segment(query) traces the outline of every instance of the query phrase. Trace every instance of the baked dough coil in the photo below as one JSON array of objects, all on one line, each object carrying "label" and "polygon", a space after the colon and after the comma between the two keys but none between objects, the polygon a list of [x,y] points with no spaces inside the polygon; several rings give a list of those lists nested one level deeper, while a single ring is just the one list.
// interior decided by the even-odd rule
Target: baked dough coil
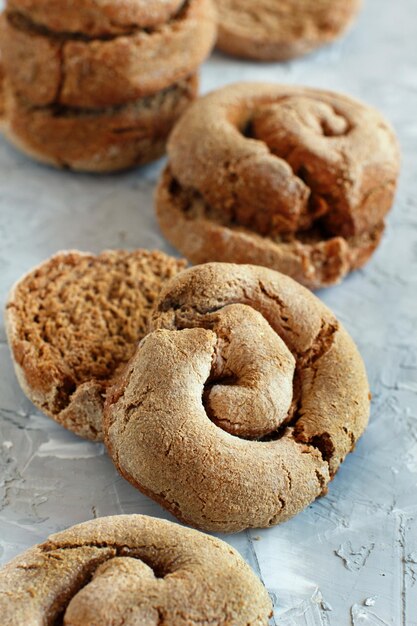
[{"label": "baked dough coil", "polygon": [[156,201],[157,214],[164,235],[194,263],[217,261],[261,264],[286,273],[307,286],[316,288],[337,283],[350,271],[363,265],[378,245],[384,228],[384,217],[392,205],[399,171],[399,154],[395,134],[377,111],[340,94],[306,88],[252,83],[241,83],[218,90],[201,99],[190,108],[173,131],[168,146],[169,164],[161,180]]},{"label": "baked dough coil", "polygon": [[236,551],[222,541],[165,521],[138,515],[122,515],[87,522],[51,536],[47,541],[27,551],[0,570],[0,610],[2,626],[47,626],[60,623],[64,626],[111,626],[122,623],[126,626],[155,626],[162,624],[181,626],[199,626],[203,624],[266,626],[272,611],[271,602],[266,590]]},{"label": "baked dough coil", "polygon": [[131,32],[99,38],[95,38],[81,33],[67,33],[67,21],[61,18],[60,30],[47,30],[28,15],[9,7],[0,19],[0,31],[3,63],[13,92],[27,103],[35,107],[56,106],[95,108],[117,106],[152,95],[175,84],[195,73],[200,65],[210,53],[215,41],[216,31],[216,16],[211,0],[187,0],[168,21],[153,28],[131,27]]},{"label": "baked dough coil", "polygon": [[105,441],[117,468],[134,485],[168,509],[181,520],[204,530],[234,532],[250,527],[267,527],[289,519],[326,492],[328,483],[365,428],[369,414],[369,390],[364,365],[352,340],[330,311],[311,293],[288,277],[260,267],[214,263],[192,268],[175,277],[165,286],[155,307],[151,333],[144,338],[117,384],[108,391],[104,419]]}]

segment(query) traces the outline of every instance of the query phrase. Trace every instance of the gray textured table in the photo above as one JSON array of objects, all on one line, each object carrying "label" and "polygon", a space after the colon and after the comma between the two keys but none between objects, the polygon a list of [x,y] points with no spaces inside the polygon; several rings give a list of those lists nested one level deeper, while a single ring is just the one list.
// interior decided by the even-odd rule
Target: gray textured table
[{"label": "gray textured table", "polygon": [[[381,109],[395,126],[402,144],[403,170],[399,192],[382,246],[368,266],[338,287],[319,294],[343,321],[359,345],[367,365],[373,396],[371,424],[354,453],[345,462],[326,496],[296,518],[277,528],[228,537],[262,578],[274,598],[276,623],[284,626],[417,625],[417,170],[417,0],[367,0],[355,29],[341,42],[306,58],[287,64],[256,64],[240,62],[216,55],[202,68],[202,91],[241,79],[271,80],[330,88],[356,95]],[[118,476],[101,445],[81,441],[42,415],[23,397],[14,376],[2,326],[0,335],[0,562],[5,562],[20,551],[45,538],[49,533],[96,516],[138,512],[164,517],[170,516]],[[126,174],[101,177],[56,172],[31,162],[0,141],[0,302],[3,306],[9,287],[22,273],[60,248],[73,248],[95,251],[113,247],[156,247],[169,250],[158,231],[152,211],[152,192],[161,164]]]}]

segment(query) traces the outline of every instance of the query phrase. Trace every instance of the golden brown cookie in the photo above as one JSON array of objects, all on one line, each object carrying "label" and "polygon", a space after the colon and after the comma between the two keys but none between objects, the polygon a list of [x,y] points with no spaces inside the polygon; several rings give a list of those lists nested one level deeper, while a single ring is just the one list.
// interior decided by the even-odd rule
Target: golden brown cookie
[{"label": "golden brown cookie", "polygon": [[120,515],[87,522],[50,536],[47,541],[28,550],[13,560],[0,570],[0,610],[2,626],[35,626],[58,624],[65,626],[155,626],[164,624],[172,626],[267,626],[272,610],[271,601],[265,588],[236,551],[220,540],[166,521],[139,515]]},{"label": "golden brown cookie", "polygon": [[0,37],[4,67],[14,93],[26,102],[37,106],[58,105],[89,108],[119,105],[150,95],[167,88],[193,74],[209,54],[215,42],[216,30],[216,16],[211,0],[189,0],[171,20],[153,30],[145,29],[134,30],[131,34],[100,39],[54,31],[45,31],[27,18],[12,10],[6,10],[1,20]]},{"label": "golden brown cookie", "polygon": [[193,262],[222,261],[265,265],[289,275],[310,288],[316,288],[337,283],[350,271],[363,265],[378,245],[384,228],[384,219],[393,202],[399,170],[399,151],[394,133],[382,116],[374,109],[340,94],[306,88],[253,83],[238,83],[214,92],[196,102],[181,119],[171,135],[168,146],[169,164],[161,180],[156,199],[157,214],[164,236]]},{"label": "golden brown cookie", "polygon": [[186,263],[157,251],[138,250],[133,252],[119,251],[106,251],[97,256],[79,252],[60,252],[24,276],[12,289],[6,308],[6,329],[17,376],[24,392],[36,406],[67,428],[84,437],[95,440],[102,439],[102,413],[105,394],[114,377],[134,353],[137,344],[147,332],[148,318],[154,302],[164,282],[183,269]]},{"label": "golden brown cookie", "polygon": [[90,172],[106,172],[124,169],[149,162],[162,156],[164,152],[167,138],[174,124],[198,93],[198,77],[194,75],[162,91],[118,107],[109,107],[94,110],[55,106],[33,107],[13,95],[6,82],[3,90],[5,111],[2,126],[2,131],[8,140],[23,152],[37,160],[57,167]]},{"label": "golden brown cookie", "polygon": [[364,365],[353,341],[331,312],[310,292],[288,277],[263,267],[212,263],[186,270],[165,285],[155,305],[151,332],[144,339],[114,387],[108,391],[104,416],[105,442],[116,466],[128,481],[168,509],[182,521],[205,530],[235,532],[251,527],[268,527],[289,519],[327,491],[327,485],[366,427],[369,414],[369,389]]},{"label": "golden brown cookie", "polygon": [[173,17],[183,4],[183,0],[7,0],[7,7],[9,11],[18,13],[42,27],[51,30],[76,34],[82,33],[91,37],[103,37],[119,34],[128,33],[137,28],[155,28]]},{"label": "golden brown cookie", "polygon": [[234,56],[263,60],[285,60],[305,54],[339,37],[351,24],[361,5],[361,0],[215,0],[219,15],[219,26],[218,47],[225,52]]}]

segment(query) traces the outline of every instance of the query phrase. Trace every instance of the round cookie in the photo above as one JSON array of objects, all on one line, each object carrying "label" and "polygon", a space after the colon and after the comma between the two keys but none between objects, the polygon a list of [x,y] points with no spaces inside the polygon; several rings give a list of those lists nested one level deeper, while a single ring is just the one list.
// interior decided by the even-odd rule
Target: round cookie
[{"label": "round cookie", "polygon": [[108,391],[104,415],[105,442],[115,465],[126,479],[186,523],[210,531],[237,532],[249,527],[268,527],[289,519],[327,491],[327,485],[366,427],[369,415],[369,389],[364,365],[353,341],[331,312],[310,292],[288,277],[263,267],[212,263],[186,270],[165,285],[155,306],[151,328],[113,388]]},{"label": "round cookie", "polygon": [[197,94],[198,88],[198,79],[195,75],[153,95],[142,98],[119,107],[109,107],[93,110],[54,106],[38,108],[29,106],[21,100],[13,95],[6,82],[3,87],[4,109],[4,116],[2,120],[2,132],[11,143],[23,152],[37,160],[56,167],[98,173],[120,170],[144,164],[159,158],[164,154],[167,138],[175,123]]},{"label": "round cookie", "polygon": [[256,83],[238,83],[216,91],[194,103],[179,122],[170,137],[168,148],[169,164],[161,179],[156,198],[156,207],[159,223],[166,238],[194,263],[216,261],[261,264],[286,273],[312,289],[337,283],[350,271],[363,265],[377,246],[384,229],[384,219],[393,202],[399,171],[399,149],[393,130],[376,110],[340,94],[307,88]]},{"label": "round cookie", "polygon": [[225,52],[234,56],[260,60],[286,60],[303,55],[339,37],[351,24],[361,5],[361,0],[241,0],[216,0],[219,16],[219,24],[218,47]]},{"label": "round cookie", "polygon": [[13,0],[7,0],[7,10],[20,15],[30,22],[36,23],[40,28],[75,34],[81,33],[91,37],[103,37],[126,33],[139,28],[155,28],[169,20],[180,10],[184,0],[76,0]]},{"label": "round cookie", "polygon": [[119,251],[106,251],[97,256],[79,252],[60,252],[25,275],[12,289],[6,307],[5,318],[7,335],[18,378],[24,392],[37,407],[67,428],[79,435],[94,440],[102,440],[102,413],[105,394],[114,377],[134,353],[137,344],[146,333],[151,309],[164,282],[183,269],[186,263],[157,251],[138,250],[133,252]]},{"label": "round cookie", "polygon": [[172,20],[154,30],[136,30],[130,34],[104,39],[80,38],[79,34],[67,34],[59,32],[45,33],[36,26],[12,12],[6,11],[1,20],[1,42],[3,62],[11,89],[20,99],[35,106],[59,105],[85,108],[110,107],[155,94],[190,76],[209,54],[215,42],[216,30],[215,10],[210,0],[190,0]]},{"label": "round cookie", "polygon": [[20,555],[0,570],[0,611],[3,626],[37,626],[60,623],[64,626],[113,626],[118,623],[127,626],[155,626],[162,624],[181,626],[199,626],[203,624],[215,624],[219,626],[267,626],[272,610],[271,601],[265,588],[236,551],[220,540],[166,521],[139,515],[120,515],[87,522],[50,536],[46,542],[38,545]]}]

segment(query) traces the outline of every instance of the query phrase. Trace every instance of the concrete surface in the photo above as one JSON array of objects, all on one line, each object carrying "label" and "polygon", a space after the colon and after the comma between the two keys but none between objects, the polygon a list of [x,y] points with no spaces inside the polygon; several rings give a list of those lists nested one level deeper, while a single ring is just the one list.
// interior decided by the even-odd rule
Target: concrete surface
[{"label": "concrete surface", "polygon": [[[402,143],[403,169],[400,188],[383,244],[369,265],[339,286],[319,294],[345,324],[358,343],[368,369],[373,395],[371,424],[354,453],[346,460],[326,496],[294,519],[274,529],[249,532],[226,538],[239,550],[265,582],[275,602],[275,623],[282,626],[417,625],[417,127],[417,0],[368,0],[353,31],[343,40],[308,57],[286,64],[258,64],[239,62],[216,55],[202,68],[202,91],[239,79],[258,79],[325,87],[350,93],[380,108],[394,125]],[[161,508],[139,493],[117,474],[101,445],[81,441],[39,413],[23,396],[15,379],[2,326],[0,336],[0,562],[4,562],[52,532],[99,515],[139,512],[169,518]],[[22,273],[59,249],[68,248],[96,251],[112,247],[156,247],[169,250],[158,231],[152,211],[152,194],[161,164],[120,175],[101,177],[58,172],[30,162],[0,140],[0,302],[3,306],[9,287]]]}]

